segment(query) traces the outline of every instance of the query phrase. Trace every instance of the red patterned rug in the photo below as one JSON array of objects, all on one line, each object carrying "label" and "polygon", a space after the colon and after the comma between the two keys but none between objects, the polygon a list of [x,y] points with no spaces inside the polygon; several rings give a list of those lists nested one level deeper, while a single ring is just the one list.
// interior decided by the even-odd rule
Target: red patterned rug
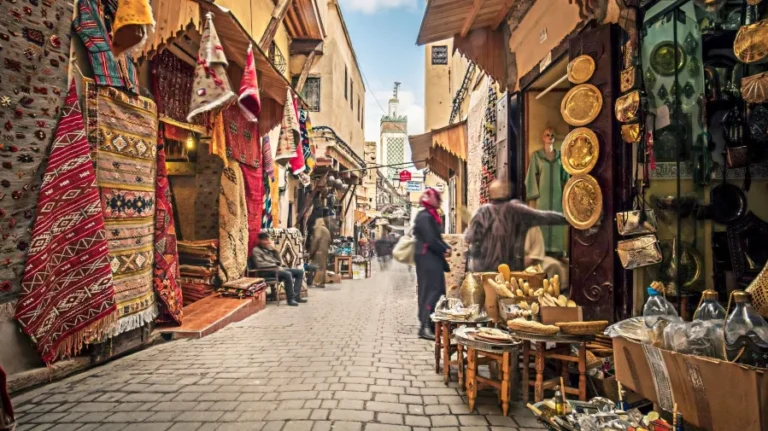
[{"label": "red patterned rug", "polygon": [[94,336],[100,339],[116,321],[115,294],[110,266],[103,215],[95,173],[90,157],[83,119],[74,82],[69,91],[44,175],[22,285],[21,299],[17,305],[16,317],[23,329],[32,339],[46,364],[50,364],[59,357],[77,354]]},{"label": "red patterned rug", "polygon": [[181,326],[183,315],[183,308],[182,291],[178,284],[179,272],[179,260],[177,248],[177,240],[171,202],[170,189],[165,163],[164,139],[159,134],[157,161],[155,223],[154,242],[154,289],[160,300],[158,322],[163,323],[174,322]]}]

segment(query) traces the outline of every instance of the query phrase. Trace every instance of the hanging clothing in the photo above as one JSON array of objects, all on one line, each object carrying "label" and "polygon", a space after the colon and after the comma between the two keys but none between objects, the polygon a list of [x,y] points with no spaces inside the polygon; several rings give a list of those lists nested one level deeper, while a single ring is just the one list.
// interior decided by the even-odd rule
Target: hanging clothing
[{"label": "hanging clothing", "polygon": [[465,242],[469,247],[471,259],[471,268],[473,272],[496,272],[500,264],[508,264],[512,270],[520,271],[524,269],[524,247],[528,230],[534,226],[548,226],[567,223],[565,217],[559,213],[532,209],[520,201],[497,201],[481,206],[473,217],[465,234]]},{"label": "hanging clothing", "polygon": [[153,16],[152,7],[149,0],[120,0],[116,8],[115,18],[112,26],[113,42],[113,52],[118,55],[125,51],[140,48],[146,41],[148,33],[154,29],[155,21]]},{"label": "hanging clothing", "polygon": [[[526,199],[536,201],[536,208],[545,211],[554,211],[561,214],[563,210],[562,204],[563,187],[569,176],[562,166],[560,150],[555,150],[554,160],[549,160],[543,149],[535,152],[531,157],[526,179]],[[544,236],[547,254],[561,254],[565,249],[565,226],[542,226],[542,232]]]},{"label": "hanging clothing", "polygon": [[301,137],[302,148],[305,166],[305,174],[311,174],[315,167],[316,166],[315,151],[314,145],[312,141],[312,128],[309,113],[306,109],[299,109],[299,121]]},{"label": "hanging clothing", "polygon": [[232,90],[227,74],[228,61],[226,57],[222,46],[213,23],[213,14],[209,12],[206,16],[198,54],[197,63],[189,112],[186,118],[190,123],[196,115],[218,110],[237,98],[236,94]]}]

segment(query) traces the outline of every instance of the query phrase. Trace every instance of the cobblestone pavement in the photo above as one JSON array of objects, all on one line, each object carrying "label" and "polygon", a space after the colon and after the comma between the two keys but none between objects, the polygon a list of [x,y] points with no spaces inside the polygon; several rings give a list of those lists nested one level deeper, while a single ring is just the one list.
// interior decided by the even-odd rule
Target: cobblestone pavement
[{"label": "cobblestone pavement", "polygon": [[269,306],[266,310],[203,339],[174,341],[157,346],[19,396],[14,401],[19,416],[20,430],[50,431],[127,430],[164,431],[168,430],[217,431],[238,430],[293,431],[417,431],[425,429],[499,431],[541,428],[522,405],[513,405],[509,418],[502,416],[494,393],[480,394],[478,412],[471,414],[455,382],[448,387],[434,371],[433,344],[417,338],[415,283],[408,271],[396,268],[386,273],[374,273],[373,279],[349,282],[310,292],[309,303],[299,307]]}]

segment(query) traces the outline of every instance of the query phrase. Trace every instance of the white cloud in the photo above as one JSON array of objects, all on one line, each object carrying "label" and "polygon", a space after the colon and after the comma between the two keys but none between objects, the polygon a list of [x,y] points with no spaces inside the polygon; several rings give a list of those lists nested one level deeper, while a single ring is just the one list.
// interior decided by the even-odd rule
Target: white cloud
[{"label": "white cloud", "polygon": [[348,7],[353,11],[357,11],[369,14],[373,14],[380,10],[386,9],[407,8],[413,8],[417,6],[419,0],[340,0],[341,4]]}]

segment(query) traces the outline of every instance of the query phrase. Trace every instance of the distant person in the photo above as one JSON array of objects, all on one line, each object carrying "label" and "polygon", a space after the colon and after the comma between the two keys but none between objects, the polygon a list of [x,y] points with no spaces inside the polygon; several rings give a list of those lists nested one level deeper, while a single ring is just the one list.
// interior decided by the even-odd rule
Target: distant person
[{"label": "distant person", "polygon": [[315,286],[319,288],[325,288],[326,278],[326,269],[328,265],[328,255],[331,242],[331,236],[330,232],[327,228],[323,219],[317,219],[315,223],[310,251],[310,257],[315,266],[317,267],[314,279]]},{"label": "distant person", "polygon": [[536,226],[546,226],[567,224],[566,218],[560,213],[532,209],[519,200],[510,200],[511,194],[511,188],[508,183],[498,180],[494,180],[489,187],[489,197],[491,202],[480,207],[470,221],[468,229],[465,233],[465,243],[468,245],[471,259],[471,272],[496,272],[500,264],[508,264],[512,270],[519,271],[525,269],[525,242],[527,233],[530,228]]},{"label": "distant person", "polygon": [[283,282],[286,294],[287,304],[290,306],[298,306],[299,303],[307,303],[306,299],[301,298],[301,289],[304,277],[304,270],[299,268],[285,268],[279,253],[273,244],[267,232],[261,232],[258,236],[258,241],[257,245],[253,250],[252,257],[255,270],[267,270],[276,269],[277,273],[278,281]]},{"label": "distant person", "polygon": [[416,241],[414,259],[415,263],[418,289],[418,316],[420,323],[418,337],[429,340],[434,340],[435,336],[432,327],[430,316],[434,311],[437,302],[441,296],[445,294],[445,272],[449,271],[449,265],[446,258],[451,256],[451,248],[442,240],[442,220],[438,212],[441,204],[441,196],[437,190],[430,188],[425,191],[420,200],[420,204],[423,208],[415,217],[413,234]]},{"label": "distant person", "polygon": [[381,271],[382,270],[387,270],[392,256],[393,249],[393,245],[391,239],[389,235],[386,235],[376,241],[376,251]]}]

